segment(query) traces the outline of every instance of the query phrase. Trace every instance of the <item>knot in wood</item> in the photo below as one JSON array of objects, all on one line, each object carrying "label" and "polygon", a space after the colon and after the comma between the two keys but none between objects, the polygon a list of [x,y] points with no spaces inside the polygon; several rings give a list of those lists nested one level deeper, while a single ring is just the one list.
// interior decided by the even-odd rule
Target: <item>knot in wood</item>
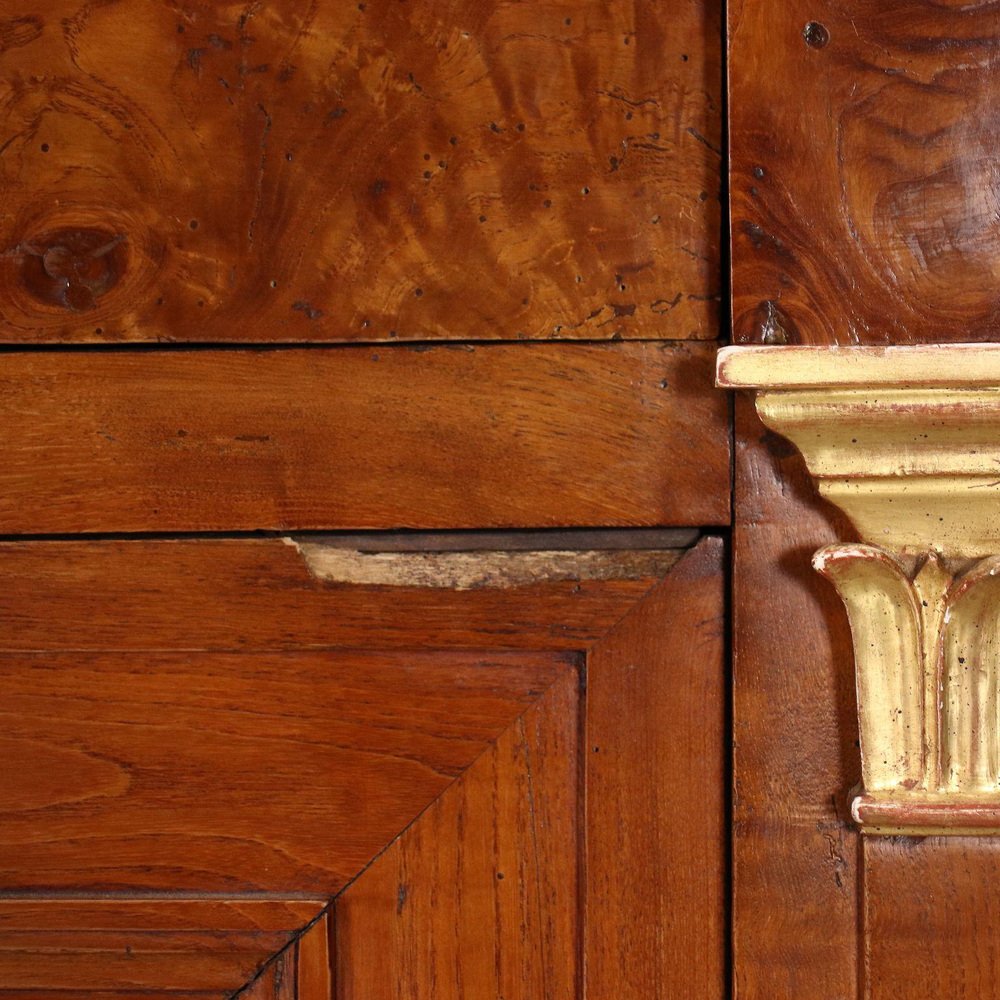
[{"label": "knot in wood", "polygon": [[125,236],[94,228],[76,228],[53,231],[20,247],[23,254],[22,275],[26,288],[37,299],[75,311],[84,311],[94,307],[98,299],[118,283],[125,268]]}]

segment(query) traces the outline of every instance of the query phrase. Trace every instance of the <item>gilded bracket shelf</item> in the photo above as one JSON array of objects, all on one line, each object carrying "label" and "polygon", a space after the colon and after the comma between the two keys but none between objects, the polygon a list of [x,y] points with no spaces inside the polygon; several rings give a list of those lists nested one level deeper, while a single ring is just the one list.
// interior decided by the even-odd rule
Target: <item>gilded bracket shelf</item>
[{"label": "gilded bracket shelf", "polygon": [[866,833],[878,834],[1000,834],[1000,344],[882,348],[840,347],[733,347],[720,350],[717,381],[720,387],[756,390],[756,407],[764,424],[797,445],[821,494],[849,517],[863,542],[830,545],[816,552],[812,565],[834,584],[847,610],[853,635],[862,762],[862,787],[852,800],[852,815]]}]

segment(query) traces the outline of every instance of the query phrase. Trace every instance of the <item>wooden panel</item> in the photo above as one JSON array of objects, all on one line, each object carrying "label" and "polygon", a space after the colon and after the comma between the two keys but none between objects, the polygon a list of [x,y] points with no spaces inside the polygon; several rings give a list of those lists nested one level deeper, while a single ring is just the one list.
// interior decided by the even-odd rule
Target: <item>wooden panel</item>
[{"label": "wooden panel", "polygon": [[136,889],[331,894],[339,889],[460,774],[571,662],[569,654],[378,653],[341,651],[328,653],[216,654],[121,653],[17,654],[6,657],[0,677],[3,770],[0,774],[0,888]]},{"label": "wooden panel", "polygon": [[0,543],[0,652],[23,650],[225,650],[360,647],[371,644],[376,630],[380,647],[407,648],[424,647],[584,650],[613,626],[670,568],[682,552],[665,552],[656,565],[643,558],[637,565],[629,552],[618,553],[618,576],[593,580],[559,580],[507,587],[502,580],[462,592],[425,586],[360,586],[318,579],[296,547],[280,539],[204,540],[103,542],[71,541]]},{"label": "wooden panel", "polygon": [[726,958],[725,703],[722,541],[712,538],[692,554],[594,648],[587,660],[587,829],[586,960],[588,997],[721,998],[726,995]]},{"label": "wooden panel", "polygon": [[264,970],[231,999],[243,1000],[298,1000],[294,952],[284,951],[279,954]]},{"label": "wooden panel", "polygon": [[363,3],[157,4],[136,0],[82,6],[79,0],[49,0],[0,10],[4,76],[1,180],[7,197],[0,233],[0,338],[20,342],[156,340],[241,341],[418,338],[715,337],[718,302],[720,71],[718,2],[587,6],[568,0],[525,3],[367,0]]},{"label": "wooden panel", "polygon": [[860,780],[852,643],[846,619],[835,590],[811,568],[811,554],[824,543],[851,537],[849,525],[828,520],[835,512],[816,498],[800,456],[789,443],[762,428],[748,399],[737,405],[736,523],[733,640],[734,648],[733,937],[735,982],[740,1000],[809,997],[855,998],[858,978],[857,838],[846,808],[845,793]]},{"label": "wooden panel", "polygon": [[618,344],[614,345],[500,345],[421,351],[405,348],[310,350],[8,355],[0,373],[0,533],[49,533],[271,529],[529,527],[584,525],[714,524],[728,519],[728,438],[725,397],[711,388],[713,351],[705,345]]},{"label": "wooden panel", "polygon": [[285,947],[325,904],[321,901],[237,900],[10,899],[0,899],[0,997],[14,999],[27,990],[33,998],[40,989],[89,995],[94,991],[133,991],[137,993],[182,995],[212,991],[220,1000],[244,985],[275,953]]},{"label": "wooden panel", "polygon": [[996,207],[1000,178],[994,139],[1000,124],[1000,82],[995,69],[1000,35],[995,4],[986,0],[959,4],[893,0],[739,0],[730,7],[730,82],[735,336],[748,341],[823,343],[887,343],[994,340],[1000,316],[996,290],[1000,236]]},{"label": "wooden panel", "polygon": [[996,910],[996,887],[1000,861],[1000,844],[993,839],[877,838],[864,839],[864,895],[863,952],[865,959],[866,1000],[924,1000],[929,996],[974,1000],[995,996],[1000,975],[1000,923]]},{"label": "wooden panel", "polygon": [[466,773],[335,901],[337,1000],[424,997],[453,1000],[469,997],[503,997],[508,1000],[577,996],[578,874],[577,852],[579,691],[576,677],[564,675]]},{"label": "wooden panel", "polygon": [[332,922],[328,911],[296,941],[296,978],[297,1000],[333,1000],[333,958],[331,950]]},{"label": "wooden panel", "polygon": [[332,987],[329,945],[330,934],[328,917],[325,913],[290,947],[280,953],[250,982],[229,1000],[332,1000]]},{"label": "wooden panel", "polygon": [[[485,981],[485,996],[569,996],[584,986],[578,904],[584,900],[582,764],[577,743],[582,717],[574,654],[472,652],[493,642],[584,650],[627,614],[621,633],[634,652],[636,623],[642,620],[661,647],[666,628],[711,642],[719,608],[686,596],[719,591],[720,540],[706,538],[674,567],[678,553],[614,553],[626,578],[509,586],[499,577],[478,590],[456,592],[435,586],[375,587],[321,580],[315,563],[281,540],[6,543],[1,561],[6,641],[26,645],[6,653],[0,681],[6,768],[0,771],[5,888],[48,887],[59,891],[121,887],[167,890],[333,892],[360,872],[341,900],[369,885],[361,923],[347,926],[334,957],[320,925],[273,956],[241,996],[325,1000],[335,965],[345,990],[383,972],[385,955],[371,941],[402,950],[403,965],[459,991]],[[676,881],[670,913],[644,913],[677,942],[712,940],[722,919],[709,891],[682,894],[713,879],[718,841],[702,859],[685,847],[685,862],[707,870]],[[688,713],[674,724],[688,736],[715,725],[719,705],[699,700],[691,676],[668,664]],[[674,851],[711,827],[704,809],[692,820],[676,795]],[[296,650],[296,642],[375,644],[383,632],[407,651]],[[621,847],[615,824],[590,823],[591,858],[608,858]],[[647,614],[628,611],[668,572],[684,574],[675,591],[655,590]],[[605,737],[613,746],[623,709],[606,686]],[[665,702],[635,696],[630,723],[638,730],[642,709],[661,723]],[[209,1000],[191,968],[185,1000]],[[432,638],[466,650],[413,652]],[[386,921],[392,933],[372,938],[363,921]],[[596,779],[589,800],[606,793],[609,810],[625,813]],[[132,994],[94,990],[96,1000],[131,1000]],[[636,758],[637,780],[647,784],[651,765]],[[568,610],[578,623],[564,633],[557,622]],[[338,625],[338,607],[354,617]],[[423,635],[417,616],[429,612]],[[397,610],[404,628],[392,630]]]}]

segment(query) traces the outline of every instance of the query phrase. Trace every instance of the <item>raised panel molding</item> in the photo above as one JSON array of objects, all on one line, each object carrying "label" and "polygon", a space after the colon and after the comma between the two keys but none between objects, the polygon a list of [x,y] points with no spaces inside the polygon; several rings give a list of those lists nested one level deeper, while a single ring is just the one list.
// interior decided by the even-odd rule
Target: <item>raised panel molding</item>
[{"label": "raised panel molding", "polygon": [[[314,540],[308,556],[287,540],[60,541],[0,544],[0,712],[7,748],[20,761],[0,774],[0,999],[23,1000],[24,989],[106,1000],[164,996],[185,1000],[334,1000],[427,997],[603,995],[635,980],[649,985],[644,995],[666,999],[695,982],[699,996],[723,996],[724,984],[722,540],[709,537],[686,549],[582,555],[575,578],[563,563],[530,582],[486,551],[482,564],[493,569],[466,590],[431,573],[424,554],[397,553],[399,584],[350,582]],[[690,899],[698,920],[675,918],[677,898]],[[659,890],[649,889],[649,845],[655,845]],[[622,935],[624,909],[643,933]],[[681,773],[691,781],[667,785],[661,775]]]},{"label": "raised panel molding", "polygon": [[24,991],[57,991],[70,997],[128,990],[138,993],[226,997],[260,974],[263,968],[288,948],[323,915],[325,900],[224,898],[209,899],[106,896],[51,898],[25,896],[0,898],[0,996],[18,996]]},{"label": "raised panel molding", "polygon": [[863,783],[852,795],[851,813],[864,832],[876,834],[1000,834],[1000,503],[1000,349],[995,346],[959,345],[947,347],[848,348],[786,347],[725,348],[718,355],[719,386],[756,389],[756,408],[765,425],[789,439],[801,452],[821,495],[847,515],[862,541],[828,545],[816,553],[812,565],[835,586],[847,610],[853,636]]}]

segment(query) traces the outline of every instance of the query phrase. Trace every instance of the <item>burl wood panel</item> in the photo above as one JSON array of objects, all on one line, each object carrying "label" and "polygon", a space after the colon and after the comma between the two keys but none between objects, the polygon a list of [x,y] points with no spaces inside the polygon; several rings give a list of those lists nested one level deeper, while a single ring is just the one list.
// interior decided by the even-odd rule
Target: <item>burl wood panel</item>
[{"label": "burl wood panel", "polygon": [[737,340],[776,343],[890,343],[995,340],[1000,310],[995,288],[1000,277],[1000,223],[997,211],[1000,176],[994,145],[1000,122],[1000,24],[994,2],[942,3],[922,0],[738,0],[730,6],[731,191],[732,195],[734,331]]},{"label": "burl wood panel", "polygon": [[58,991],[60,995],[91,997],[97,991],[113,991],[119,998],[128,993],[191,997],[205,993],[223,1000],[253,978],[277,952],[294,942],[301,929],[323,910],[323,901],[238,900],[82,899],[45,900],[0,898],[0,996],[5,1000],[38,995],[37,990]]},{"label": "burl wood panel", "polygon": [[335,901],[336,1000],[406,1000],[411,997],[433,997],[437,1000],[502,997],[508,1000],[576,997],[581,970],[578,962],[579,906],[578,814],[580,806],[578,743],[580,729],[578,678],[566,673],[394,843]]},{"label": "burl wood panel", "polygon": [[582,5],[574,0],[448,0],[303,3],[287,0],[247,3],[51,0],[27,4],[5,0],[0,6],[0,180],[6,195],[0,226],[0,340],[23,343],[127,341],[295,341],[506,338],[715,337],[719,294],[720,6],[715,0],[685,0],[667,5]]},{"label": "burl wood panel", "polygon": [[864,844],[864,950],[865,1000],[924,1000],[928,997],[953,997],[959,1000],[978,1000],[996,996],[1000,969],[996,913],[997,873],[1000,868],[1000,843],[990,838],[866,838]]},{"label": "burl wood panel", "polygon": [[811,554],[824,543],[851,538],[849,526],[831,520],[837,512],[817,498],[799,454],[789,443],[762,427],[748,398],[737,403],[735,567],[733,637],[734,661],[733,756],[733,947],[734,979],[738,1000],[796,1000],[803,997],[854,999],[857,995],[859,941],[857,877],[857,835],[847,812],[846,793],[860,778],[852,644],[845,614],[834,589],[811,568]]},{"label": "burl wood panel", "polygon": [[284,653],[119,653],[15,654],[5,657],[0,682],[0,752],[5,762],[0,784],[0,889],[130,890],[301,893],[331,896],[357,874],[377,852],[427,806],[564,671],[572,672],[572,654],[341,651]]},{"label": "burl wood panel", "polygon": [[691,554],[592,649],[587,662],[587,867],[585,956],[589,997],[720,998],[727,995],[726,857],[725,674],[723,544],[718,538]]},{"label": "burl wood panel", "polygon": [[727,523],[729,501],[727,400],[712,388],[713,352],[708,345],[632,343],[608,345],[550,344],[440,347],[429,350],[395,347],[324,350],[36,353],[7,355],[0,368],[0,533],[48,533],[278,529],[524,527]]}]

